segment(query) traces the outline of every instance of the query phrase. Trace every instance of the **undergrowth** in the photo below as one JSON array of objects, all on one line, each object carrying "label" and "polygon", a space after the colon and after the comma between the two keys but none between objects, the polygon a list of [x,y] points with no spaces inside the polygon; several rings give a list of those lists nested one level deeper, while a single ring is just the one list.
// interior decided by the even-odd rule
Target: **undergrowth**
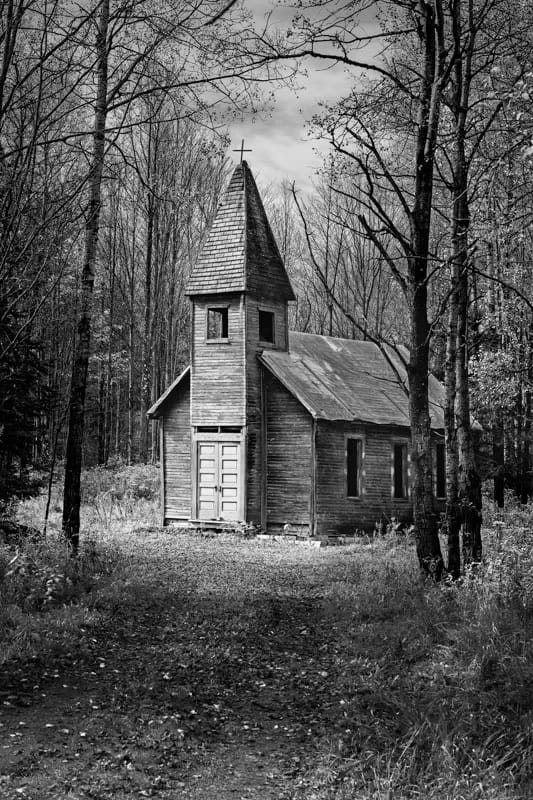
[{"label": "undergrowth", "polygon": [[71,558],[61,535],[61,486],[54,486],[46,535],[42,534],[46,501],[45,494],[30,498],[19,506],[18,520],[35,532],[30,538],[18,537],[16,542],[0,543],[0,667],[7,662],[32,658],[46,659],[83,646],[83,639],[88,628],[107,608],[103,599],[109,592],[110,575],[118,585],[125,565],[117,547],[104,540],[105,536],[155,522],[159,483],[159,470],[149,465],[115,465],[115,469],[97,468],[82,472],[81,545],[77,559]]},{"label": "undergrowth", "polygon": [[[80,513],[82,538],[86,530],[96,537],[112,532],[114,527],[123,530],[125,526],[131,529],[139,525],[157,525],[160,519],[159,512],[159,497],[160,475],[158,467],[144,464],[126,465],[121,462],[108,467],[95,467],[81,472],[81,496],[82,504]],[[20,505],[18,516],[22,523],[41,529],[44,524],[45,496],[33,497]],[[52,489],[49,517],[47,521],[47,530],[58,533],[61,529],[62,489],[61,482],[57,482]]]},{"label": "undergrowth", "polygon": [[504,523],[484,530],[485,561],[477,570],[468,572],[460,582],[427,587],[412,578],[412,552],[389,536],[374,548],[372,567],[363,562],[347,586],[331,586],[331,595],[342,601],[341,625],[338,646],[350,668],[341,670],[340,682],[343,692],[343,726],[300,783],[300,800],[409,800],[527,800],[533,796],[533,564],[530,531],[524,509],[507,513]]},{"label": "undergrowth", "polygon": [[80,629],[95,621],[96,615],[91,606],[92,602],[91,594],[97,590],[100,581],[119,569],[120,558],[113,548],[89,539],[83,542],[77,559],[71,558],[63,541],[55,534],[41,540],[30,539],[19,541],[16,545],[0,544],[0,667],[12,660],[24,660],[37,657],[44,659],[72,649],[75,643],[79,645]]}]

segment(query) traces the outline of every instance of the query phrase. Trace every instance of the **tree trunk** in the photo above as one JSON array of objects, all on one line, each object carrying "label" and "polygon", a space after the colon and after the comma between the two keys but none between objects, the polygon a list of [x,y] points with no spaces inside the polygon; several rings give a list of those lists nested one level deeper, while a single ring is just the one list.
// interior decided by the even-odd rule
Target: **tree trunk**
[{"label": "tree trunk", "polygon": [[452,287],[450,295],[446,353],[445,378],[446,399],[445,413],[446,485],[446,519],[448,554],[447,570],[455,581],[460,577],[461,564],[460,555],[460,538],[461,518],[459,502],[457,434],[455,422],[456,390],[457,332],[457,276],[454,263],[452,267]]},{"label": "tree trunk", "polygon": [[432,446],[428,394],[429,356],[429,327],[426,314],[427,304],[427,292],[425,286],[419,285],[412,299],[410,361],[408,366],[410,422],[411,426],[411,462],[413,473],[412,495],[414,524],[418,559],[423,574],[436,580],[440,579],[444,567],[438,534],[438,521],[434,506],[433,482]]},{"label": "tree trunk", "polygon": [[133,462],[133,445],[134,415],[134,346],[135,340],[134,295],[133,272],[135,266],[133,261],[130,289],[130,315],[128,335],[129,356],[128,367],[127,402],[127,462],[130,466]]},{"label": "tree trunk", "polygon": [[69,402],[69,424],[66,451],[62,526],[64,535],[73,552],[77,552],[79,541],[80,515],[80,485],[84,423],[85,419],[85,403],[91,334],[92,303],[101,201],[101,187],[105,148],[105,135],[107,111],[107,93],[109,0],[102,0],[96,39],[97,67],[97,93],[95,109],[92,164],[89,179],[89,200],[86,223],[85,253],[81,279],[81,301],[72,373]]},{"label": "tree trunk", "polygon": [[115,458],[122,454],[120,449],[121,415],[121,385],[120,378],[117,378],[116,383],[116,408],[114,452]]},{"label": "tree trunk", "polygon": [[459,450],[459,481],[463,544],[463,562],[465,566],[471,563],[481,561],[482,551],[481,533],[482,513],[481,481],[477,470],[471,426],[468,369],[467,325],[466,321],[468,302],[466,270],[460,295],[459,308],[457,380],[458,389],[457,398],[457,430]]},{"label": "tree trunk", "polygon": [[105,448],[106,394],[106,380],[104,366],[100,359],[98,365],[98,395],[97,418],[97,462],[100,466],[105,463]]},{"label": "tree trunk", "polygon": [[[408,293],[410,320],[410,348],[408,369],[411,434],[411,458],[413,474],[412,496],[414,525],[419,563],[423,574],[439,581],[443,570],[443,562],[438,534],[438,521],[434,505],[432,449],[428,392],[430,328],[427,313],[427,284],[435,151],[439,122],[442,64],[435,9],[431,3],[420,3],[423,27],[421,34],[424,48],[424,71],[420,88],[416,143],[414,199],[411,217],[410,243],[412,255],[408,259]],[[439,14],[441,10],[437,2]]]},{"label": "tree trunk", "polygon": [[109,305],[109,320],[108,345],[106,377],[105,414],[104,437],[104,458],[103,463],[107,465],[111,451],[111,444],[113,428],[113,405],[112,388],[114,329],[115,295],[116,261],[116,242],[118,210],[115,206],[110,246],[110,283],[109,290],[110,294]]},{"label": "tree trunk", "polygon": [[524,334],[524,342],[523,347],[524,353],[523,362],[527,364],[527,375],[524,388],[524,396],[523,403],[524,419],[522,437],[522,447],[520,471],[520,486],[521,490],[520,495],[520,502],[526,505],[531,495],[531,461],[530,457],[531,435],[531,422],[532,400],[531,388],[533,376],[533,355],[531,347],[532,341],[532,324],[530,324]]},{"label": "tree trunk", "polygon": [[144,323],[143,328],[141,389],[140,406],[140,423],[139,460],[144,463],[148,460],[149,446],[149,432],[147,414],[151,397],[151,360],[153,356],[151,349],[152,307],[152,278],[154,243],[155,199],[155,188],[152,184],[153,174],[153,163],[157,150],[154,138],[153,123],[150,119],[148,134],[149,138],[147,158],[148,162],[147,185],[147,223],[145,269]]},{"label": "tree trunk", "polygon": [[505,502],[505,477],[504,473],[505,457],[504,435],[503,428],[503,416],[500,410],[495,415],[492,427],[492,447],[493,459],[495,471],[493,481],[493,498],[499,508],[504,508]]},{"label": "tree trunk", "polygon": [[452,21],[454,41],[457,55],[454,64],[454,88],[452,108],[455,125],[452,164],[452,255],[457,292],[456,408],[456,418],[459,465],[458,480],[463,542],[463,561],[465,565],[481,560],[481,504],[481,483],[476,465],[471,425],[468,364],[469,358],[468,338],[469,276],[469,233],[470,219],[468,193],[468,165],[465,152],[466,134],[466,125],[472,76],[471,65],[475,42],[475,35],[472,17],[472,1],[468,0],[468,30],[467,45],[463,46],[461,3],[457,3]]}]

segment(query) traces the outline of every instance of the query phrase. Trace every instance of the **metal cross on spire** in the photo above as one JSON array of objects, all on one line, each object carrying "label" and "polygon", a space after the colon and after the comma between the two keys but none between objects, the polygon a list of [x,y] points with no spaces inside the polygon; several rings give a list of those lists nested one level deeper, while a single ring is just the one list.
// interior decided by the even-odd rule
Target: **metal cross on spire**
[{"label": "metal cross on spire", "polygon": [[241,146],[239,149],[235,149],[231,152],[235,152],[240,153],[240,162],[242,165],[243,158],[243,154],[246,152],[252,152],[252,150],[250,149],[245,149],[244,146],[244,140],[243,138],[241,142]]}]

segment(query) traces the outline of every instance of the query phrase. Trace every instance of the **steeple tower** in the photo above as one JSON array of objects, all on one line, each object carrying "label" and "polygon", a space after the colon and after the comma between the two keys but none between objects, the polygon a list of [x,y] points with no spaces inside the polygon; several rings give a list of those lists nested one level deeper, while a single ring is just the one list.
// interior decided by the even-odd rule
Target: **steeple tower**
[{"label": "steeple tower", "polygon": [[196,465],[192,469],[197,481],[197,516],[209,518],[213,511],[210,482],[211,468],[203,470],[201,462],[210,465],[213,460],[206,455],[213,447],[217,517],[229,518],[230,500],[223,507],[222,494],[233,495],[232,487],[223,485],[225,476],[219,442],[230,441],[238,443],[236,459],[226,458],[227,464],[239,460],[237,478],[240,488],[236,496],[235,518],[259,522],[261,517],[262,474],[261,379],[257,355],[264,350],[288,350],[288,302],[295,298],[251,171],[244,160],[235,169],[200,256],[192,271],[187,289],[192,308],[191,383],[191,424]]}]

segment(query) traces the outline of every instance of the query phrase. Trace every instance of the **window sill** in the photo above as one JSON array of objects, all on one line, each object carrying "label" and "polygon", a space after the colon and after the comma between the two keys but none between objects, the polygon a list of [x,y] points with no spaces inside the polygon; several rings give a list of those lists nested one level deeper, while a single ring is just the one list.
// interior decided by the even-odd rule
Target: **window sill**
[{"label": "window sill", "polygon": [[227,338],[211,338],[209,339],[204,339],[204,343],[208,345],[226,344],[230,344],[232,343],[231,339]]}]

